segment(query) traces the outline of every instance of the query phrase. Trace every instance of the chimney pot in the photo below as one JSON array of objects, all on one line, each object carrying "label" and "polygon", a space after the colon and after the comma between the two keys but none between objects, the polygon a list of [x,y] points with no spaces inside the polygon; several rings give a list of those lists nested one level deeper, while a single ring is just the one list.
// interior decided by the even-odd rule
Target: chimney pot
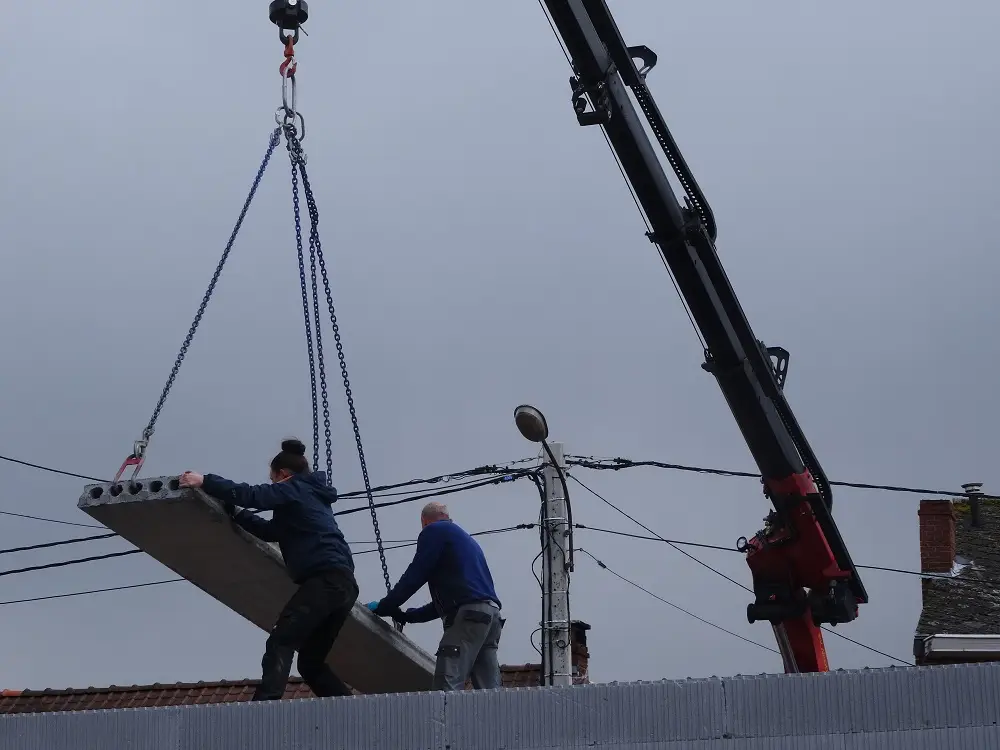
[{"label": "chimney pot", "polygon": [[982,482],[963,483],[962,488],[969,500],[970,507],[971,523],[972,527],[981,527],[981,508]]}]

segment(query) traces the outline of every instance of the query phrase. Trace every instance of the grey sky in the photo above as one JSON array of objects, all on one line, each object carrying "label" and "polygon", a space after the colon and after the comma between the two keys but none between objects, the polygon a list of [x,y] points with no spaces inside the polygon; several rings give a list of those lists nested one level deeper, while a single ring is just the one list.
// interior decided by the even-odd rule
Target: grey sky
[{"label": "grey sky", "polygon": [[[569,452],[748,469],[753,465],[714,380],[700,369],[700,348],[598,130],[578,127],[570,106],[566,64],[536,2],[331,3],[314,0],[308,32],[299,45],[299,104],[307,119],[306,147],[372,482],[393,482],[532,455],[510,418],[524,400],[540,406]],[[630,44],[649,44],[661,57],[648,82],[719,219],[719,251],[759,338],[792,351],[787,394],[825,469],[835,479],[955,488],[974,479],[1000,491],[995,470],[997,270],[993,217],[998,200],[996,4],[980,0],[957,3],[673,3],[617,0],[612,7]],[[281,50],[262,1],[203,3],[193,24],[186,6],[113,0],[105,3],[14,3],[0,29],[0,83],[6,104],[0,124],[0,318],[0,453],[102,476],[113,474],[146,421],[249,187],[279,104]],[[308,387],[284,148],[274,159],[150,446],[148,474],[203,470],[259,482],[282,436],[310,437]],[[2,608],[3,687],[55,687],[256,677],[265,635],[186,583]],[[778,657],[711,629],[628,587],[581,557],[573,582],[573,615],[590,622],[593,679],[617,680],[781,671]],[[756,531],[769,507],[755,482],[639,469],[578,476],[665,536],[723,545]],[[580,532],[576,541],[624,575],[719,624],[773,646],[769,627],[745,623],[746,593],[664,546]],[[857,563],[918,567],[916,497],[844,490],[835,494],[835,516]],[[538,535],[524,531],[483,539],[508,620],[500,650],[505,662],[528,662],[540,604],[530,567]],[[867,571],[871,601],[842,633],[907,659],[919,610],[919,578]],[[150,559],[138,556],[0,579],[0,600],[143,582],[172,575]],[[84,483],[2,464],[0,509],[88,522],[74,505]],[[535,520],[537,495],[528,483],[449,497],[453,517],[470,531]],[[338,488],[359,489],[361,482],[333,348],[329,348]],[[73,536],[74,529],[6,517],[0,525],[2,547]],[[582,524],[638,530],[578,488],[573,513]],[[419,528],[419,502],[380,514],[384,538],[412,538]],[[832,637],[827,639],[833,668],[885,664],[887,660]],[[4,557],[7,568],[123,548],[103,541],[90,547]],[[700,550],[699,557],[747,584],[750,576],[740,555]],[[384,592],[376,555],[357,558],[364,599]],[[349,540],[372,539],[369,519],[357,513],[343,523]],[[441,631],[432,623],[407,630],[430,649]],[[392,579],[402,574],[412,550],[387,553]]]}]

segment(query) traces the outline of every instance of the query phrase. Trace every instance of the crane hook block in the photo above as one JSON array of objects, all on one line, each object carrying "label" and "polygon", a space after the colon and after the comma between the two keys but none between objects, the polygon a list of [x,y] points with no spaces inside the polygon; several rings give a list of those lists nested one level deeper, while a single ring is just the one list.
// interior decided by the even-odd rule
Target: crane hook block
[{"label": "crane hook block", "polygon": [[273,0],[269,5],[269,20],[281,29],[294,30],[297,36],[298,29],[308,20],[308,5],[306,0]]}]

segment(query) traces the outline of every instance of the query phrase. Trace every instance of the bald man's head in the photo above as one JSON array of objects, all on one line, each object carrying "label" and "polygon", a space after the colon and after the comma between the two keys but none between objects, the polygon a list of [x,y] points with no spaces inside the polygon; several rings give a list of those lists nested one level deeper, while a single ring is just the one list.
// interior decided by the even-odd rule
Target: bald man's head
[{"label": "bald man's head", "polygon": [[438,521],[450,518],[447,508],[443,503],[432,501],[425,505],[421,512],[421,526],[424,527],[429,524]]}]

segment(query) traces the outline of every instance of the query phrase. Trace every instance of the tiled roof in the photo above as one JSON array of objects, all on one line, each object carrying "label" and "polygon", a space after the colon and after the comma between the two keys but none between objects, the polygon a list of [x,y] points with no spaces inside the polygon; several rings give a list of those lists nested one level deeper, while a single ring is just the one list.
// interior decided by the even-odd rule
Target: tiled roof
[{"label": "tiled roof", "polygon": [[[76,711],[224,703],[249,701],[257,685],[257,680],[224,681],[208,682],[120,686],[102,688],[27,690],[22,691],[4,690],[0,696],[0,714]],[[283,699],[315,697],[307,686],[298,678],[290,678]]]},{"label": "tiled roof", "polygon": [[970,634],[981,635],[1000,634],[1000,501],[985,500],[981,501],[981,526],[971,527],[971,511],[968,503],[954,503],[955,517],[955,543],[957,575],[949,579],[922,579],[923,606],[917,629],[917,637],[938,634]]},{"label": "tiled roof", "polygon": [[[0,694],[0,714],[35,713],[154,707],[245,702],[250,700],[259,680],[249,680],[122,686],[102,688],[27,690],[3,690]],[[500,667],[504,688],[539,686],[540,665],[535,664]],[[299,677],[291,677],[283,697],[287,700],[316,697]]]}]

